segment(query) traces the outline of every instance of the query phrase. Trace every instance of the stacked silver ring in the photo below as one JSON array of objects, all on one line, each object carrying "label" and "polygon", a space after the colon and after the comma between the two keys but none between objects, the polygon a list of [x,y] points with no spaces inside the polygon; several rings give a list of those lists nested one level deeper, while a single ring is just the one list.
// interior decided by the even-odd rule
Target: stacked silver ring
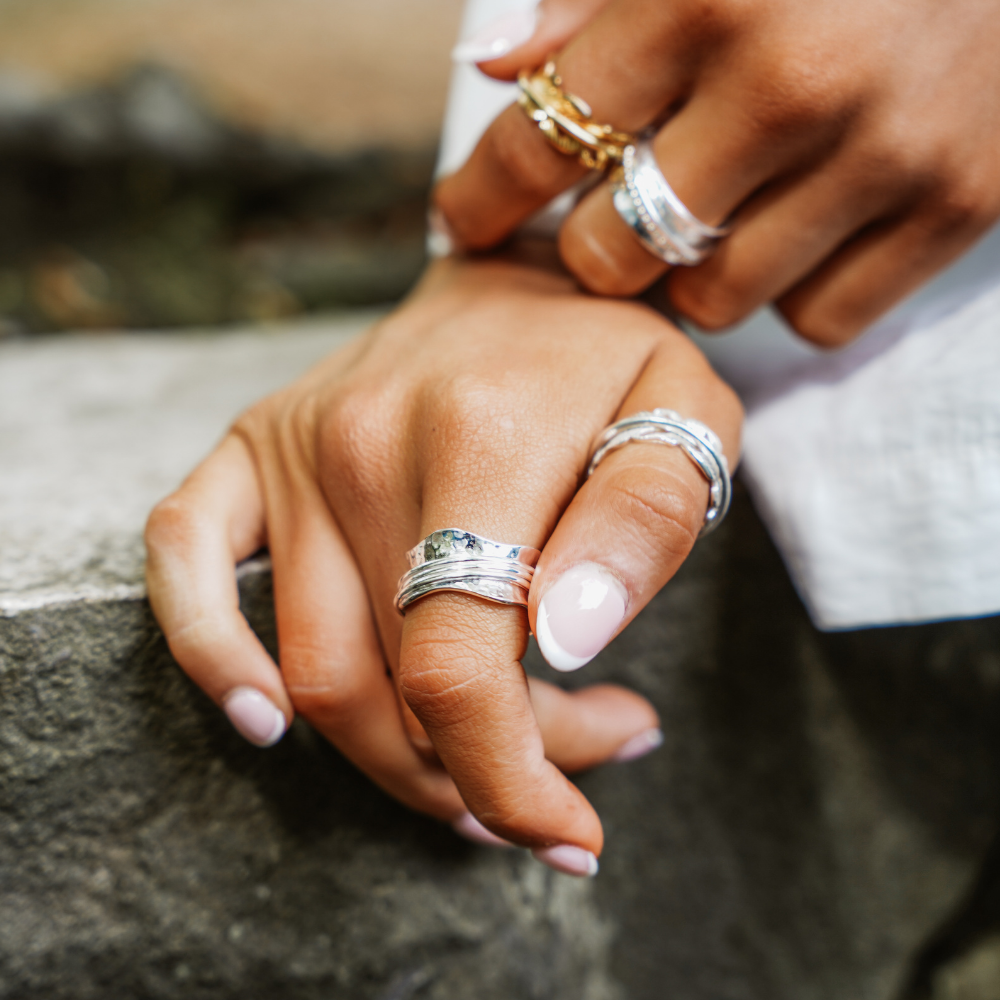
[{"label": "stacked silver ring", "polygon": [[643,138],[624,149],[620,178],[613,187],[613,199],[616,210],[642,245],[655,256],[672,265],[695,266],[710,256],[718,244],[732,229],[728,226],[710,226],[696,218],[676,195],[657,164],[650,138]]},{"label": "stacked silver ring", "polygon": [[497,542],[456,527],[433,532],[406,554],[410,568],[400,579],[395,600],[396,608],[402,615],[410,604],[434,592],[449,591],[469,593],[494,603],[525,606],[535,566],[541,554],[538,549],[527,546]]},{"label": "stacked silver ring", "polygon": [[710,485],[710,499],[700,536],[706,535],[720,524],[729,509],[732,493],[728,463],[719,438],[712,430],[698,420],[683,417],[675,411],[659,408],[652,411],[640,412],[618,421],[607,428],[597,440],[586,474],[588,479],[607,455],[631,442],[658,443],[681,448],[697,467]]}]

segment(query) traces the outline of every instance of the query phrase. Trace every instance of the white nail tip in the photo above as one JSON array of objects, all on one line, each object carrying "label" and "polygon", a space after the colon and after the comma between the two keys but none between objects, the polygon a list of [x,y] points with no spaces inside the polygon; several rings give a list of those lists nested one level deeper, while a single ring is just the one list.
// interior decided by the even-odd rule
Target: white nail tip
[{"label": "white nail tip", "polygon": [[224,710],[235,728],[250,742],[260,747],[269,747],[278,742],[285,733],[287,725],[284,715],[263,693],[253,687],[241,686],[230,692],[223,703]]},{"label": "white nail tip", "polygon": [[575,877],[594,877],[599,871],[599,861],[594,854],[582,848],[571,845],[559,845],[546,848],[535,849],[531,852],[537,860],[556,871]]},{"label": "white nail tip", "polygon": [[499,58],[512,51],[529,40],[534,33],[536,25],[536,12],[532,9],[513,12],[497,19],[466,40],[461,41],[452,49],[451,57],[455,62],[477,63]]},{"label": "white nail tip", "polygon": [[274,745],[282,738],[286,731],[286,721],[283,714],[279,710],[275,709],[276,717],[272,730],[263,746],[268,747]]},{"label": "white nail tip", "polygon": [[638,759],[653,751],[663,744],[664,740],[662,731],[655,727],[640,733],[626,741],[615,753],[610,759],[617,763],[624,763]]},{"label": "white nail tip", "polygon": [[539,605],[536,620],[535,635],[542,655],[553,668],[562,672],[570,672],[580,668],[592,660],[594,656],[580,657],[572,654],[567,651],[558,643],[553,635],[548,622],[548,612],[543,598]]},{"label": "white nail tip", "polygon": [[452,828],[461,836],[473,842],[488,846],[502,848],[509,848],[515,846],[509,842],[497,836],[480,823],[471,813],[467,813],[452,823]]}]

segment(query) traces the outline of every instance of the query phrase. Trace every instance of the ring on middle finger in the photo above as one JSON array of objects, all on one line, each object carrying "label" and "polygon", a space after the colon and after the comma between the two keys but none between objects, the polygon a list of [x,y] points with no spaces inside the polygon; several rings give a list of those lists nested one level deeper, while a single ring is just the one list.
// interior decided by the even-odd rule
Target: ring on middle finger
[{"label": "ring on middle finger", "polygon": [[434,592],[448,591],[472,594],[493,603],[527,607],[527,597],[536,564],[541,554],[538,549],[525,545],[496,542],[460,528],[452,528],[434,531],[406,554],[410,568],[400,579],[395,600],[396,608],[402,615],[412,603]]},{"label": "ring on middle finger", "polygon": [[565,155],[574,156],[588,169],[603,170],[611,163],[620,162],[625,148],[636,140],[631,134],[614,129],[611,125],[594,123],[590,106],[582,99],[563,90],[561,77],[557,73],[554,61],[549,60],[543,68],[534,72],[522,71],[518,77],[519,92],[518,103],[530,120],[534,122],[552,146]]},{"label": "ring on middle finger", "polygon": [[620,168],[611,177],[614,207],[633,234],[647,251],[670,265],[694,266],[704,261],[731,230],[729,225],[711,226],[698,219],[676,195],[656,161],[649,136],[638,139],[624,149]]}]

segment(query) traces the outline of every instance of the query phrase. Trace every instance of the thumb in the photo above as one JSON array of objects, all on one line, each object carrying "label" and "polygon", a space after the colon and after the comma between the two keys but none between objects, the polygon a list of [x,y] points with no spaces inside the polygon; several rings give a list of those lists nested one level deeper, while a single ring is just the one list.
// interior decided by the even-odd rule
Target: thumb
[{"label": "thumb", "polygon": [[[541,652],[555,669],[574,670],[588,662],[638,614],[681,565],[699,535],[709,503],[709,485],[697,465],[682,449],[658,443],[634,441],[606,456],[566,509],[544,549],[531,584],[529,611]],[[736,465],[742,409],[734,393],[715,374],[690,342],[679,335],[662,343],[619,411],[619,418],[664,406],[706,424],[720,437],[731,468]]]}]

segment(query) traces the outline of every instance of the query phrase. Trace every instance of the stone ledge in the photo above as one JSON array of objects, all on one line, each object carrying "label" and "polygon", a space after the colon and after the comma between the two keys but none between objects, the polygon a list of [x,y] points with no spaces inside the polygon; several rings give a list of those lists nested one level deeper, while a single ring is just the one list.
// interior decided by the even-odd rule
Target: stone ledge
[{"label": "stone ledge", "polygon": [[217,333],[64,335],[0,344],[0,601],[0,614],[74,600],[137,599],[142,596],[143,549],[140,536],[151,505],[171,491],[218,440],[234,417],[246,406],[283,385],[375,320],[379,313],[372,311],[260,329]]},{"label": "stone ledge", "polygon": [[[74,337],[0,345],[0,928],[0,1000],[258,1000],[662,1000],[667,995],[699,1000],[858,1000],[989,1000],[996,957],[987,903],[997,884],[997,821],[1000,619],[823,637],[812,629],[759,522],[740,491],[725,526],[698,546],[675,580],[599,659],[563,684],[621,681],[647,694],[661,714],[666,742],[654,755],[626,767],[602,767],[578,780],[604,818],[607,841],[599,878],[583,883],[547,872],[522,852],[479,849],[392,802],[300,721],[277,747],[263,752],[246,744],[174,664],[142,596],[141,528],[147,512],[216,441],[236,412],[363,328],[367,314],[274,330],[195,335]],[[241,605],[250,623],[274,652],[274,622],[267,560],[253,560],[241,569]],[[932,991],[903,993],[919,956]],[[532,650],[526,668],[547,672]]]}]

